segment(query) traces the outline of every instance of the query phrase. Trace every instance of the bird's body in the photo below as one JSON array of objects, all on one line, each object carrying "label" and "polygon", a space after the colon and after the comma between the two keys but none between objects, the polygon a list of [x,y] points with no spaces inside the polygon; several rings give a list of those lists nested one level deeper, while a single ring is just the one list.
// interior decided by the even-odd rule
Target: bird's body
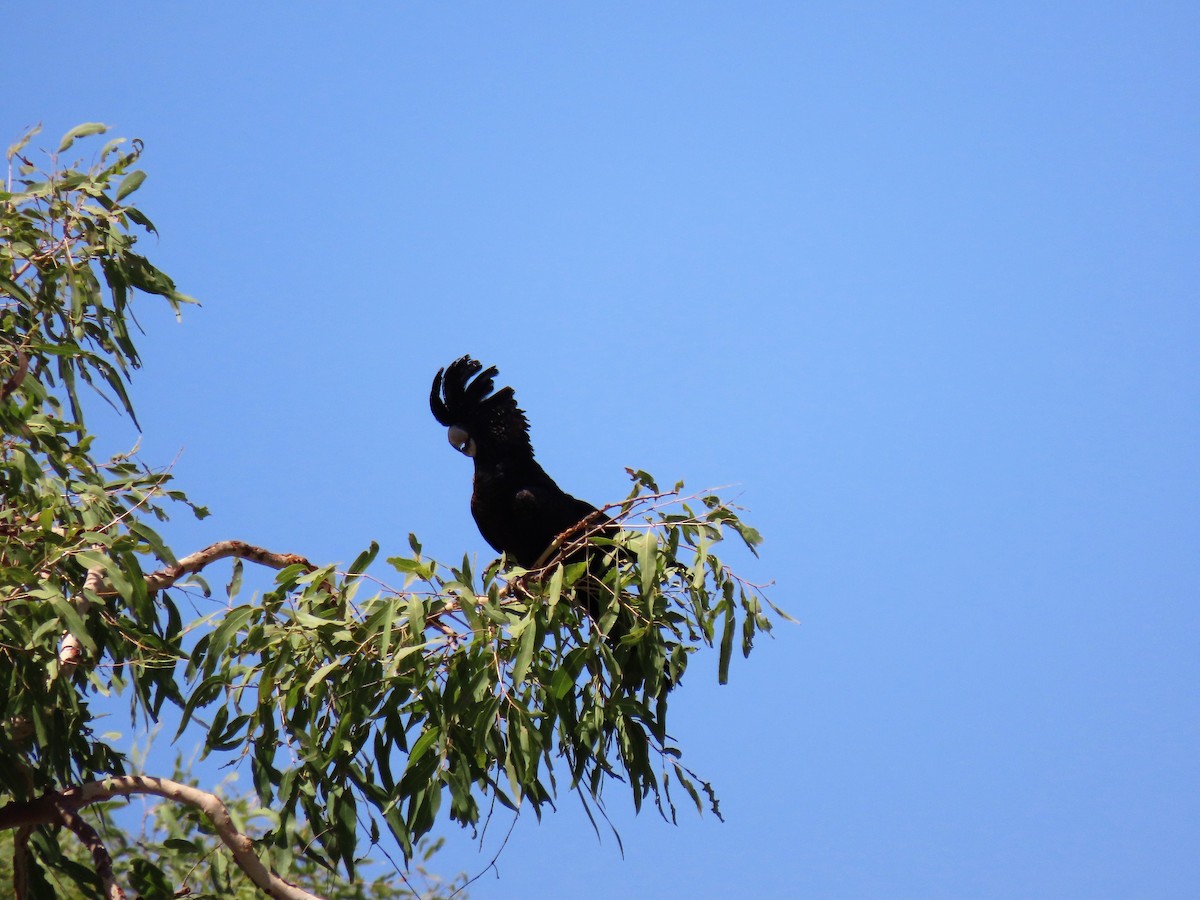
[{"label": "bird's body", "polygon": [[483,537],[494,549],[505,554],[519,565],[528,568],[535,566],[554,540],[593,514],[599,522],[600,513],[589,503],[563,492],[535,460],[515,465],[510,462],[481,463],[477,457],[471,504],[471,511]]},{"label": "bird's body", "polygon": [[612,521],[592,505],[563,491],[534,458],[526,417],[518,407],[511,387],[493,392],[496,367],[484,370],[482,364],[466,355],[439,371],[433,382],[430,401],[434,418],[447,427],[451,444],[473,459],[475,469],[470,509],[483,538],[498,552],[524,568],[534,567],[556,538],[589,518],[597,527]]}]

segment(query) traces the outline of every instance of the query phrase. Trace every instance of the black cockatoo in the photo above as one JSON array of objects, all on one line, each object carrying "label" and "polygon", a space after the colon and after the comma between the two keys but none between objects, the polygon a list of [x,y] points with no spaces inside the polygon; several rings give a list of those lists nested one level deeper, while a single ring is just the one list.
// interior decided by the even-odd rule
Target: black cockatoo
[{"label": "black cockatoo", "polygon": [[[483,537],[496,550],[526,569],[551,560],[542,559],[556,538],[569,531],[568,540],[577,541],[595,533],[611,539],[619,533],[617,524],[596,507],[561,490],[535,459],[524,412],[518,408],[511,386],[494,391],[495,367],[486,368],[471,356],[463,356],[436,373],[429,398],[434,417],[448,428],[448,439],[454,447],[475,461],[471,511]],[[588,560],[588,573],[575,592],[582,608],[596,623],[612,598],[612,589],[603,581],[613,565],[612,558],[596,547],[570,550],[563,561]],[[624,689],[633,692],[645,683],[643,664],[632,651],[622,662]],[[608,631],[607,642],[615,649],[634,624],[630,609],[623,609]],[[665,662],[663,683],[669,691],[674,684]],[[617,558],[626,556],[618,549]]]},{"label": "black cockatoo", "polygon": [[594,527],[606,531],[613,529],[610,518],[589,503],[562,491],[535,459],[524,412],[518,408],[511,386],[493,392],[497,367],[486,368],[471,356],[463,356],[438,372],[433,381],[429,404],[436,420],[448,428],[448,439],[455,448],[474,460],[475,471],[470,509],[484,539],[497,551],[505,553],[510,560],[527,569],[535,566],[556,537],[588,520],[581,533]]}]

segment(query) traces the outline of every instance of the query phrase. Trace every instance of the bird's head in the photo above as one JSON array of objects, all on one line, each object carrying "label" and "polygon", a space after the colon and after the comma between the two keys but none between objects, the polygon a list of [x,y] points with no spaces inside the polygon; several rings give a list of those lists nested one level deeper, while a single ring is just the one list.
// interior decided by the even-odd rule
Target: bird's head
[{"label": "bird's head", "polygon": [[431,410],[437,421],[446,426],[449,443],[466,456],[474,458],[483,450],[532,453],[528,435],[528,426],[522,411],[517,408],[511,387],[506,387],[494,393],[494,377],[499,373],[496,367],[483,368],[483,364],[469,356],[463,356],[438,372],[433,381],[430,397]]}]

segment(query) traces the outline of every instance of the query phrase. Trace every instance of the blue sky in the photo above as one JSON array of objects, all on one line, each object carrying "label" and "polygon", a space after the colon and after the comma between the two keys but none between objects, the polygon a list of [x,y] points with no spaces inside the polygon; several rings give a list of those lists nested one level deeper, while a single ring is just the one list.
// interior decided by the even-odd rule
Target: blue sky
[{"label": "blue sky", "polygon": [[[71,125],[97,119],[147,143],[142,206],[161,230],[151,255],[202,303],[182,324],[143,303],[145,369],[134,383],[147,461],[175,464],[180,483],[215,515],[167,530],[179,552],[230,536],[323,560],[348,560],[373,538],[397,552],[413,530],[439,558],[491,557],[468,513],[470,471],[427,412],[431,374],[466,351],[497,365],[529,414],[539,459],[567,490],[598,503],[625,495],[625,465],[699,488],[731,484],[768,542],[745,574],[775,581],[772,598],[795,615],[719,688],[712,656],[672,698],[673,725],[688,763],[717,785],[727,823],[683,813],[678,828],[632,812],[618,790],[609,802],[626,850],[597,839],[569,796],[541,823],[525,815],[474,897],[1193,897],[1200,888],[1200,305],[1200,11],[1192,4],[603,4],[216,4],[14,7],[0,64],[2,142],[42,120],[49,146]],[[494,825],[483,848],[455,833],[437,867],[479,873],[504,833]]]}]

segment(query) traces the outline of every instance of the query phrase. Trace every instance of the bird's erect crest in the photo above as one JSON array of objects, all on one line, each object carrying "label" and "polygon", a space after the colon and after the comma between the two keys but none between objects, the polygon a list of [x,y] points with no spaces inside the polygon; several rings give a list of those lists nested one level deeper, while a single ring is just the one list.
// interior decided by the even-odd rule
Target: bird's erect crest
[{"label": "bird's erect crest", "polygon": [[447,426],[457,425],[466,429],[480,446],[490,445],[494,449],[524,449],[533,456],[525,413],[517,407],[512,387],[506,387],[494,392],[494,377],[499,373],[496,367],[483,368],[483,364],[467,355],[456,360],[444,369],[439,370],[433,381],[430,397],[431,412],[440,424]]}]

